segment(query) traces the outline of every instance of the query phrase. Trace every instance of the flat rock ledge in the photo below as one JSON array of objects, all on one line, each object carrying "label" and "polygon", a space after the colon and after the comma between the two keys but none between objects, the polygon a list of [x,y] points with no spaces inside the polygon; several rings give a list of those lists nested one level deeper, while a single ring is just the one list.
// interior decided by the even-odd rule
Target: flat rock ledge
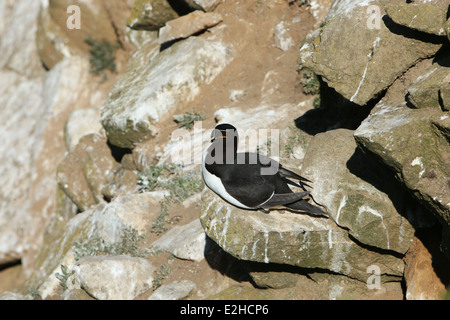
[{"label": "flat rock ledge", "polygon": [[285,264],[299,267],[328,270],[332,273],[342,274],[366,282],[369,275],[368,268],[374,265],[381,269],[382,281],[399,280],[403,273],[404,266],[402,260],[392,255],[373,251],[359,245],[350,238],[347,231],[337,226],[332,219],[315,218],[302,214],[297,214],[286,211],[275,210],[267,214],[257,211],[242,210],[228,205],[225,201],[211,191],[205,188],[202,194],[203,206],[200,220],[207,236],[217,243],[222,249],[238,259],[264,263],[274,263]]}]

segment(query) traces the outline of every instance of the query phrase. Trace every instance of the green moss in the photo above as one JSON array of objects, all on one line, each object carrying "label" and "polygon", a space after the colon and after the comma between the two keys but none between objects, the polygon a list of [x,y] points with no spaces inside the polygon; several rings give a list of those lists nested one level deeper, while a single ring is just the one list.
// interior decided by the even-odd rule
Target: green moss
[{"label": "green moss", "polygon": [[192,110],[185,113],[186,114],[175,115],[173,116],[175,120],[179,125],[181,127],[183,127],[187,129],[192,129],[192,127],[195,121],[201,121],[206,119],[206,117],[196,112],[192,109]]},{"label": "green moss", "polygon": [[114,52],[118,49],[118,44],[112,44],[104,39],[101,41],[96,40],[92,37],[88,37],[85,41],[90,47],[90,63],[91,67],[90,72],[96,75],[102,74],[105,81],[107,77],[106,71],[108,70],[112,72],[116,72],[115,56]]}]

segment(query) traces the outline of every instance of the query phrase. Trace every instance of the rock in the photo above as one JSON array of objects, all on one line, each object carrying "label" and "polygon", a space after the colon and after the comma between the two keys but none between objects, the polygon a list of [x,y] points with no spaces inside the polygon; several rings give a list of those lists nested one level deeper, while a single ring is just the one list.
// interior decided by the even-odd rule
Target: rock
[{"label": "rock", "polygon": [[361,243],[386,250],[391,250],[403,254],[408,250],[414,235],[414,229],[405,217],[407,215],[405,198],[402,190],[397,184],[390,171],[385,169],[358,150],[357,146],[353,137],[353,130],[339,129],[317,134],[311,141],[302,164],[301,175],[314,182],[313,183],[312,195],[317,202],[325,206],[333,219],[340,227],[348,230],[350,234]]},{"label": "rock", "polygon": [[89,73],[89,62],[82,57],[71,57],[58,64],[43,77],[30,79],[10,71],[2,71],[1,79],[5,82],[2,86],[2,118],[8,121],[2,123],[1,135],[5,135],[2,151],[2,162],[6,171],[1,171],[1,188],[0,219],[0,262],[6,247],[9,261],[21,259],[26,275],[30,274],[36,253],[41,244],[43,231],[54,211],[56,204],[55,190],[56,174],[56,167],[63,157],[66,150],[63,138],[63,128],[68,116],[73,110],[83,107],[92,107],[91,103],[96,104],[105,96],[99,89],[98,85],[90,83],[92,79]]},{"label": "rock", "polygon": [[439,59],[432,65],[420,76],[412,83],[408,91],[408,101],[413,104],[417,108],[432,108],[445,110],[449,110],[448,98],[446,96],[450,86],[450,68],[447,66],[450,61],[450,57],[444,57]]},{"label": "rock", "polygon": [[2,53],[0,59],[0,70],[6,69],[31,78],[41,77],[45,74],[45,70],[42,65],[36,46],[36,28],[41,3],[37,1],[31,2],[27,0],[19,0],[10,3],[4,2],[1,4],[0,20],[2,20],[0,28],[0,50]]},{"label": "rock", "polygon": [[31,228],[35,229],[40,228],[39,222],[37,225],[24,223],[29,220],[29,206],[30,202],[29,193],[34,165],[32,160],[36,154],[35,146],[41,142],[42,137],[39,133],[43,120],[41,116],[42,110],[40,103],[44,82],[40,78],[31,80],[12,71],[1,70],[0,75],[0,103],[2,107],[2,118],[0,128],[0,137],[3,142],[0,146],[0,160],[2,164],[0,168],[0,222],[0,265],[7,264],[22,259],[27,243],[23,236],[22,231]]},{"label": "rock", "polygon": [[103,200],[102,190],[106,182],[106,178],[118,165],[113,157],[105,139],[96,134],[91,134],[82,138],[73,151],[68,154],[58,167],[57,172],[57,180],[60,187],[74,203],[78,206],[79,210],[84,211]]},{"label": "rock", "polygon": [[[405,297],[409,300],[442,300],[446,293],[446,285],[445,283],[449,281],[449,263],[440,257],[436,256],[441,252],[434,252],[440,250],[437,248],[432,248],[438,250],[429,250],[426,246],[430,246],[429,240],[425,245],[419,238],[415,237],[412,245],[405,257],[405,273],[404,275],[406,287],[406,292]],[[446,277],[443,277],[442,270],[446,270]],[[423,235],[425,230],[420,232]],[[436,273],[439,269],[440,274]],[[429,234],[426,238],[430,238]],[[435,244],[439,244],[438,240]]]},{"label": "rock", "polygon": [[444,83],[440,89],[439,94],[439,98],[442,103],[441,108],[445,111],[450,111],[450,83]]},{"label": "rock", "polygon": [[80,10],[80,29],[72,29],[68,28],[68,20],[71,16],[75,17],[73,12],[67,12],[70,5],[72,5],[71,1],[65,0],[51,0],[49,1],[44,1],[41,7],[36,35],[36,43],[42,63],[49,69],[53,67],[64,58],[77,55],[85,54],[89,54],[90,46],[84,41],[89,37],[94,36],[97,41],[105,40],[112,44],[119,42],[124,42],[124,35],[122,31],[122,27],[125,23],[128,15],[130,11],[126,0],[115,1],[113,4],[109,1],[102,0],[88,3],[76,3]]},{"label": "rock", "polygon": [[5,293],[0,294],[0,300],[33,300],[31,296],[29,295],[23,295],[18,293],[10,292],[3,292]]},{"label": "rock", "polygon": [[445,35],[445,31],[443,27],[447,19],[448,4],[444,6],[440,6],[433,3],[391,3],[383,7],[388,15],[394,22],[409,28],[428,33],[440,36]]},{"label": "rock", "polygon": [[292,37],[289,34],[289,30],[286,26],[284,22],[285,21],[283,21],[276,25],[274,32],[275,46],[283,51],[286,51],[290,49],[294,44]]},{"label": "rock", "polygon": [[[358,145],[366,151],[376,156],[388,167],[395,172],[396,176],[413,196],[427,209],[433,213],[443,225],[444,233],[448,231],[450,219],[450,190],[448,166],[446,159],[450,156],[448,146],[450,119],[447,113],[434,109],[409,109],[403,105],[397,106],[384,105],[382,100],[372,111],[368,118],[364,120],[354,135]],[[450,243],[442,243],[442,249],[450,256]]]},{"label": "rock", "polygon": [[66,146],[68,151],[73,151],[75,147],[78,143],[81,138],[89,134],[95,133],[99,134],[101,132],[102,128],[100,121],[100,116],[101,116],[99,108],[87,108],[73,111],[69,116],[65,125],[64,134]]},{"label": "rock", "polygon": [[137,30],[157,30],[162,27],[163,27],[166,22],[175,19],[179,16],[178,14],[167,0],[136,0],[133,5],[130,16],[128,19],[127,25],[131,28]]},{"label": "rock", "polygon": [[[426,42],[405,33],[404,28],[394,24],[390,20],[385,18],[381,19],[383,10],[375,17],[368,15],[368,5],[375,5],[381,9],[381,1],[345,1],[334,1],[323,27],[310,33],[300,51],[301,65],[321,76],[326,83],[347,99],[359,105],[364,105],[392,84],[394,80],[419,61],[435,54],[441,48],[441,43]],[[349,47],[353,48],[351,57],[348,52]],[[379,27],[372,20],[378,19]],[[387,59],[391,62],[386,64]]]},{"label": "rock", "polygon": [[107,178],[104,186],[102,189],[102,194],[108,199],[112,199],[120,195],[124,195],[126,194],[133,193],[138,190],[137,181],[137,175],[135,170],[126,169],[123,165],[112,171]]},{"label": "rock", "polygon": [[64,291],[61,297],[62,300],[96,300],[88,294],[82,289],[69,289]]},{"label": "rock", "polygon": [[165,26],[159,30],[159,35],[158,42],[161,44],[174,40],[188,37],[204,30],[215,26],[223,21],[222,15],[210,12],[206,13],[202,11],[197,10],[188,14],[173,20],[166,22]]},{"label": "rock", "polygon": [[169,284],[160,287],[150,296],[148,300],[181,300],[185,298],[196,288],[196,284],[194,282],[186,280],[180,281],[175,281]]},{"label": "rock", "polygon": [[[117,197],[107,204],[100,204],[75,216],[66,222],[56,217],[47,228],[41,249],[36,259],[35,268],[29,280],[30,287],[38,288],[40,296],[44,299],[56,295],[61,283],[56,277],[57,273],[61,274],[61,265],[67,266],[68,270],[74,270],[76,254],[74,243],[95,243],[95,239],[100,239],[109,245],[121,242],[126,230],[135,230],[140,235],[144,234],[150,229],[160,210],[159,198],[150,193],[141,193],[139,194],[129,194]],[[95,245],[92,245],[91,254],[95,254]]]},{"label": "rock", "polygon": [[[193,99],[200,91],[200,87],[211,82],[232,59],[232,47],[226,45],[220,41],[213,41],[195,37],[190,37],[157,54],[151,60],[143,64],[138,61],[131,61],[128,69],[112,90],[108,99],[102,109],[102,123],[106,131],[109,141],[114,145],[125,148],[133,148],[136,144],[149,139],[158,133],[160,122],[169,118],[172,113],[183,104]],[[140,59],[138,55],[132,59]]]},{"label": "rock", "polygon": [[340,228],[330,219],[313,218],[303,214],[296,214],[285,211],[273,211],[269,214],[265,214],[258,211],[247,211],[230,206],[208,189],[203,192],[203,205],[200,220],[207,235],[225,251],[238,259],[264,263],[275,263],[296,266],[306,268],[318,268],[349,276],[365,282],[368,278],[367,267],[375,264],[382,270],[382,274],[391,280],[401,276],[403,269],[403,263],[397,258],[388,254],[382,254],[372,251],[360,246],[350,239],[346,230]]},{"label": "rock", "polygon": [[183,226],[176,226],[152,243],[151,247],[163,250],[168,251],[178,258],[186,260],[200,261],[204,259],[204,254],[206,242],[205,234],[199,220],[197,219]]},{"label": "rock", "polygon": [[199,10],[208,11],[206,12],[212,11],[220,4],[224,2],[224,0],[181,0],[190,6],[191,8]]},{"label": "rock", "polygon": [[142,258],[135,258],[127,256],[117,256],[111,257],[98,256],[94,257],[86,257],[79,260],[75,267],[75,277],[85,291],[97,299],[104,300],[132,300],[152,287],[153,274],[156,270],[151,263]]},{"label": "rock", "polygon": [[379,289],[370,290],[365,283],[344,276],[336,275],[331,276],[325,273],[313,273],[306,276],[301,274],[298,278],[298,281],[295,287],[276,289],[260,289],[240,284],[234,285],[207,298],[209,300],[309,300],[398,300],[402,300],[403,296],[400,282],[395,282],[383,283]]}]

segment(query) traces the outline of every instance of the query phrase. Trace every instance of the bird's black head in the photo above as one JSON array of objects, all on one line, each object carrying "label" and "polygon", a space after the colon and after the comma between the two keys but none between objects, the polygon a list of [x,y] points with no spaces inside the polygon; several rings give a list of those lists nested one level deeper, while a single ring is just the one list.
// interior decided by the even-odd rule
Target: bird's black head
[{"label": "bird's black head", "polygon": [[233,125],[226,123],[221,123],[223,124],[218,124],[212,132],[211,135],[211,141],[212,143],[215,139],[224,138],[231,138],[229,137],[237,138],[238,136],[237,130]]}]

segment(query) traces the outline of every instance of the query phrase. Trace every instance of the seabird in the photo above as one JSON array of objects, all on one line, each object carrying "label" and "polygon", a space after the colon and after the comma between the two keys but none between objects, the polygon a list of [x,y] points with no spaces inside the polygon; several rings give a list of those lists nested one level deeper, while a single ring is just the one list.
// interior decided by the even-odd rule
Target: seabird
[{"label": "seabird", "polygon": [[[252,210],[258,209],[266,213],[271,209],[280,207],[293,211],[306,213],[315,216],[329,217],[327,213],[319,207],[308,202],[312,198],[304,186],[311,187],[307,184],[312,182],[285,168],[278,162],[266,156],[257,153],[245,152],[237,153],[238,133],[235,127],[225,122],[216,126],[211,135],[211,144],[203,155],[202,162],[202,173],[206,185],[226,201],[240,208]],[[289,184],[302,188],[304,191],[295,193],[290,189]],[[287,178],[296,179],[298,183],[293,182]]]}]

